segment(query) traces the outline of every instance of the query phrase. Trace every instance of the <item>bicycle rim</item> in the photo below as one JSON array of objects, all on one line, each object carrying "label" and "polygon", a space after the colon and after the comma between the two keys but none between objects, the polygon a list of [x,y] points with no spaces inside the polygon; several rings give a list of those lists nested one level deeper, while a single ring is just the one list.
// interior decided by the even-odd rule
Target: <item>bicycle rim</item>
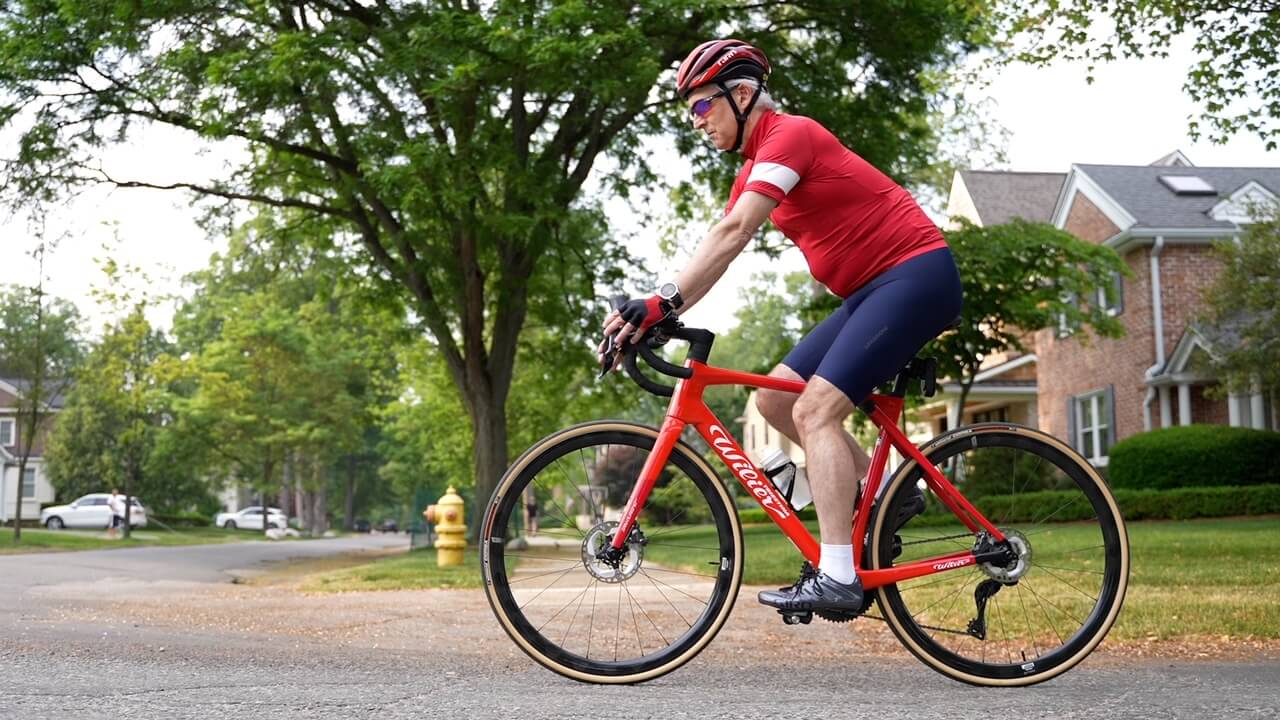
[{"label": "bicycle rim", "polygon": [[[1050,679],[1080,662],[1106,635],[1118,615],[1127,585],[1129,554],[1124,522],[1106,485],[1088,463],[1052,437],[1026,428],[1002,425],[967,427],[933,441],[924,454],[1016,546],[1018,559],[1004,568],[989,563],[928,575],[881,588],[878,595],[892,629],[911,652],[935,669],[960,681],[982,685],[1026,685]],[[878,567],[889,567],[973,548],[976,537],[930,492],[925,492],[927,509],[895,533],[891,522],[924,475],[918,465],[909,462],[892,479],[874,523],[872,556]]]},{"label": "bicycle rim", "polygon": [[[626,683],[648,680],[674,670],[702,650],[728,617],[741,579],[742,551],[741,531],[728,494],[703,461],[681,444],[671,454],[617,564],[599,560],[656,438],[656,429],[624,423],[602,422],[577,426],[542,440],[516,462],[501,481],[487,512],[482,535],[482,566],[491,607],[509,634],[534,660],[567,677],[589,682]],[[530,505],[537,519],[536,533],[529,516]]]}]

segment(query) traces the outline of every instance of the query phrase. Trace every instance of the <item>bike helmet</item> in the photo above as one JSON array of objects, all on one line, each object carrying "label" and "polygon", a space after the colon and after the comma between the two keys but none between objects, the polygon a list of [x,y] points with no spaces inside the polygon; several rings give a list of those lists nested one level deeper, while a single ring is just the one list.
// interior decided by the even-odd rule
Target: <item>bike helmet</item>
[{"label": "bike helmet", "polygon": [[729,152],[735,152],[741,147],[746,119],[754,107],[771,69],[768,59],[762,51],[747,43],[734,39],[707,41],[696,47],[681,64],[677,73],[676,88],[679,96],[686,100],[695,89],[710,84],[715,84],[727,94],[729,90],[727,82],[734,79],[747,78],[758,80],[759,84],[745,110],[739,109],[736,102],[729,102],[738,124],[737,140]]}]

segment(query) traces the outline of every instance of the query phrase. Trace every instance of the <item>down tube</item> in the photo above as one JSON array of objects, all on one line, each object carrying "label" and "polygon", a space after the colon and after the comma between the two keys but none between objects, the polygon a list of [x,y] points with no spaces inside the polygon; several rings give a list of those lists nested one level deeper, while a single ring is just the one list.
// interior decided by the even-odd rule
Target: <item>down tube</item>
[{"label": "down tube", "polygon": [[717,423],[707,422],[698,422],[693,425],[730,469],[743,487],[762,507],[768,515],[791,540],[804,557],[816,567],[819,561],[820,546],[803,524],[789,504],[778,492],[761,469],[757,467],[748,459],[735,439]]}]

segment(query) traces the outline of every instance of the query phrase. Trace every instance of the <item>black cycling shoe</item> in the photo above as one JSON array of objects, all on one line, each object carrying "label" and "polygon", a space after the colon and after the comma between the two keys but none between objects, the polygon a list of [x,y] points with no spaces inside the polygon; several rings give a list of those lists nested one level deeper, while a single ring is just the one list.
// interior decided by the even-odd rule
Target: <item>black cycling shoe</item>
[{"label": "black cycling shoe", "polygon": [[855,577],[853,583],[847,585],[834,580],[819,571],[803,572],[796,584],[790,587],[774,591],[762,591],[757,595],[760,603],[777,608],[783,613],[796,612],[830,611],[856,614],[863,609],[863,593],[860,580]]},{"label": "black cycling shoe", "polygon": [[924,512],[926,505],[926,500],[924,492],[917,486],[913,485],[910,493],[901,506],[895,519],[893,529],[895,533],[903,527],[912,518]]}]

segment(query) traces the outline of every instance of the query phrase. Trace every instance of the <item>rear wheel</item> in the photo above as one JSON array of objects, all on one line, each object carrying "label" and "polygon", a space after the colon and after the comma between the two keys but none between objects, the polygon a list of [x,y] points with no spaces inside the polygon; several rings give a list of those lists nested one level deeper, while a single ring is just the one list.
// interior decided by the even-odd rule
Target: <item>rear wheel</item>
[{"label": "rear wheel", "polygon": [[604,421],[575,426],[542,440],[518,459],[499,483],[487,510],[481,533],[483,572],[488,599],[503,628],[528,655],[551,670],[577,680],[601,683],[632,683],[651,679],[676,669],[703,649],[729,616],[742,576],[742,533],[731,498],[706,463],[686,445],[676,444],[620,555],[605,556],[623,508],[657,437],[656,429],[622,422]]},{"label": "rear wheel", "polygon": [[[1073,450],[1046,434],[1017,426],[991,424],[961,428],[940,437],[922,449],[925,456],[1010,541],[1010,561],[981,563],[925,576],[878,588],[878,599],[892,630],[910,651],[935,670],[963,682],[981,685],[1028,685],[1050,679],[1076,665],[1094,649],[1112,627],[1122,605],[1128,580],[1129,554],[1125,525],[1110,490],[1091,465]],[[982,538],[960,523],[932,492],[926,491],[926,510],[895,532],[893,521],[923,481],[923,469],[910,461],[891,478],[872,524],[872,567],[885,568],[971,549]]]}]

